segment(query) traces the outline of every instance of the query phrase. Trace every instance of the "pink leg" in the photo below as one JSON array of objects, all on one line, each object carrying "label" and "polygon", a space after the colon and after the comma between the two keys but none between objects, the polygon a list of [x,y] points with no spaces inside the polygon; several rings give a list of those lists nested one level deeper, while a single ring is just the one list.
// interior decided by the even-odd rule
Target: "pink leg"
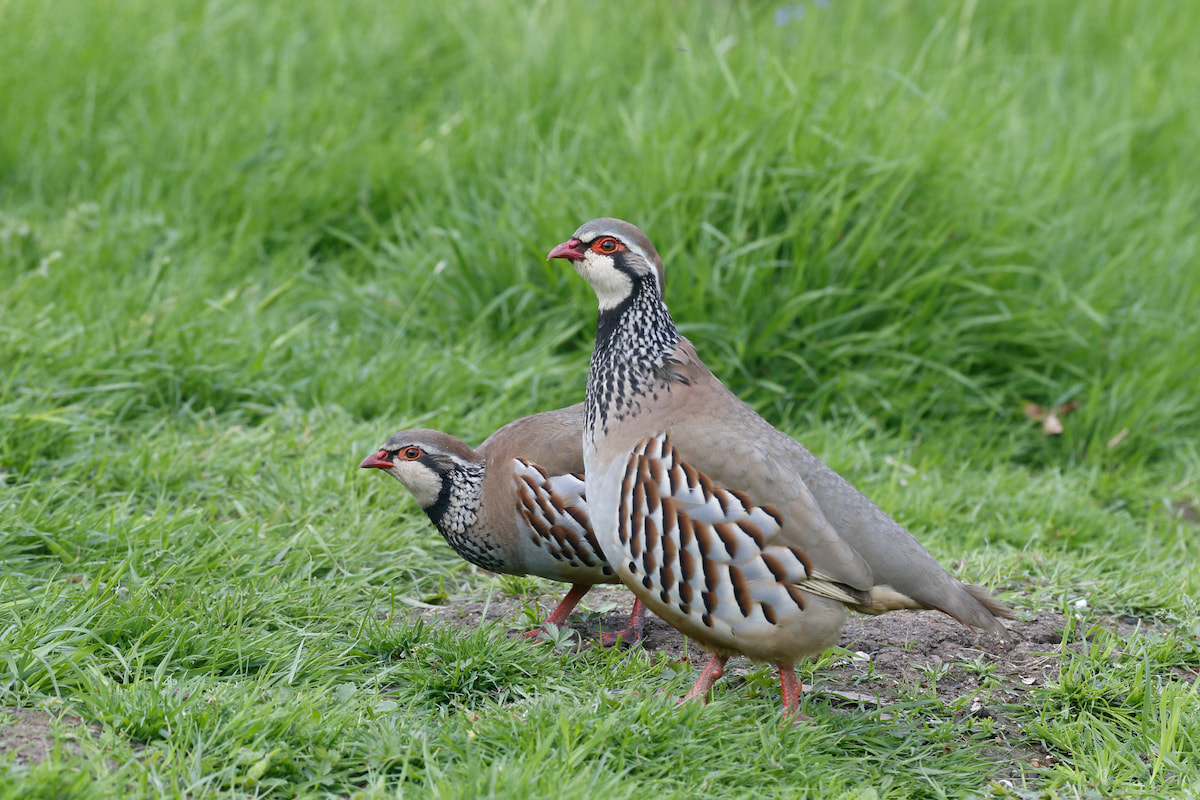
[{"label": "pink leg", "polygon": [[707,696],[712,686],[723,674],[723,668],[728,658],[717,655],[713,655],[702,671],[693,687],[680,702],[685,702],[697,696],[703,706],[706,702]]},{"label": "pink leg", "polygon": [[785,718],[790,715],[797,721],[811,719],[799,711],[799,699],[802,685],[796,676],[792,665],[779,665],[778,669],[780,678],[783,710]]},{"label": "pink leg", "polygon": [[[550,624],[561,626],[585,594],[592,588],[592,584],[573,584],[570,590],[543,625]],[[537,630],[525,632],[523,636],[531,638],[540,635],[542,628]]]},{"label": "pink leg", "polygon": [[636,597],[626,626],[623,630],[613,633],[601,633],[601,645],[607,647],[622,643],[626,645],[632,645],[641,640],[643,634],[646,606]]}]

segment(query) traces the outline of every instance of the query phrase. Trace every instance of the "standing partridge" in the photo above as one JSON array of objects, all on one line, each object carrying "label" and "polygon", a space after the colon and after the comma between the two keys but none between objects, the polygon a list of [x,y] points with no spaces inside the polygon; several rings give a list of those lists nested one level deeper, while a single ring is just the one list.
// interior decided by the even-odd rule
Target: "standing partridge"
[{"label": "standing partridge", "polygon": [[[405,430],[390,437],[377,452],[363,460],[359,467],[383,469],[407,488],[451,547],[466,560],[489,571],[518,575],[534,575],[572,584],[571,589],[546,622],[560,627],[593,584],[620,582],[595,540],[587,515],[582,452],[583,403],[526,417],[504,425],[475,450],[450,435],[430,429]],[[637,642],[642,636],[645,608],[636,598],[626,629],[601,636],[605,645]]]},{"label": "standing partridge", "polygon": [[933,608],[986,631],[1008,635],[998,617],[1012,614],[981,589],[954,580],[905,529],[799,443],[772,426],[727,389],[700,361],[691,343],[679,334],[663,299],[663,264],[645,233],[625,221],[605,217],[587,222],[547,257],[567,259],[594,290],[599,302],[597,335],[587,383],[584,446],[586,489],[596,540],[623,582],[656,614],[713,654],[688,696],[703,698],[736,652],[779,668],[784,713],[796,713],[800,688],[793,669],[798,659],[820,653],[835,643],[848,608],[872,614],[903,608]]}]

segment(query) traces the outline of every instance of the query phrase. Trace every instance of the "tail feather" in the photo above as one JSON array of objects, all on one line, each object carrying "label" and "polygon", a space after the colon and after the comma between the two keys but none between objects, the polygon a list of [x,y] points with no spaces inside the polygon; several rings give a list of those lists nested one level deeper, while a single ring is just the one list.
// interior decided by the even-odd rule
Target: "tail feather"
[{"label": "tail feather", "polygon": [[923,603],[887,585],[879,585],[872,587],[869,598],[870,604],[850,605],[853,610],[870,615],[877,615],[898,610],[932,609],[943,612],[964,624],[993,633],[1008,641],[1012,641],[1012,635],[999,619],[1013,619],[1016,613],[1010,608],[998,602],[982,587],[956,582],[962,592],[956,592],[949,598],[955,602],[941,605],[931,605]]},{"label": "tail feather", "polygon": [[914,610],[929,609],[930,607],[887,585],[875,585],[868,594],[869,603],[858,605],[849,605],[852,609],[860,613],[871,615],[880,615],[891,611],[902,610]]}]

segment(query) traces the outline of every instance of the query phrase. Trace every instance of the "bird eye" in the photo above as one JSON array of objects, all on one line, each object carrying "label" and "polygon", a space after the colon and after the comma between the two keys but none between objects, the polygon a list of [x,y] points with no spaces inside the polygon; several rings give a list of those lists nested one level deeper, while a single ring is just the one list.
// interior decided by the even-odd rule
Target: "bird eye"
[{"label": "bird eye", "polygon": [[606,254],[610,254],[618,250],[619,244],[616,239],[609,237],[605,237],[594,244],[593,249],[597,252]]},{"label": "bird eye", "polygon": [[418,447],[408,447],[402,453],[402,458],[410,461],[419,459],[423,454],[422,450]]}]

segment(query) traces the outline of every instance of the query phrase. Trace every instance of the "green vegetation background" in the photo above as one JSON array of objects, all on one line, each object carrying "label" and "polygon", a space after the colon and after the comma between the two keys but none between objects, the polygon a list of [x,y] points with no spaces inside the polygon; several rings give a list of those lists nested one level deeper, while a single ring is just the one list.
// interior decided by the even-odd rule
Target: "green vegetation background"
[{"label": "green vegetation background", "polygon": [[[1069,607],[1167,622],[1168,634],[1075,660],[1025,708],[1029,741],[1059,756],[1011,792],[1173,796],[1199,791],[1197,686],[1177,677],[1197,670],[1200,278],[1197,261],[1200,6],[1184,2],[739,2],[175,3],[0,0],[0,698],[4,704],[73,711],[105,725],[104,758],[59,757],[31,770],[0,763],[0,787],[9,794],[247,795],[580,796],[936,796],[986,792],[1004,757],[982,748],[989,735],[923,700],[899,728],[870,715],[821,715],[810,729],[779,730],[769,676],[702,709],[676,709],[652,690],[680,691],[692,676],[639,654],[568,654],[506,640],[503,629],[458,636],[393,620],[409,604],[493,587],[454,558],[399,487],[354,465],[392,431],[422,424],[477,442],[508,419],[581,398],[595,315],[590,289],[544,253],[591,216],[623,216],[649,232],[667,263],[667,302],[711,368],[773,422],[793,433],[904,522],[964,578],[998,585],[1019,608]],[[1049,437],[1021,409],[1078,402]]]}]

